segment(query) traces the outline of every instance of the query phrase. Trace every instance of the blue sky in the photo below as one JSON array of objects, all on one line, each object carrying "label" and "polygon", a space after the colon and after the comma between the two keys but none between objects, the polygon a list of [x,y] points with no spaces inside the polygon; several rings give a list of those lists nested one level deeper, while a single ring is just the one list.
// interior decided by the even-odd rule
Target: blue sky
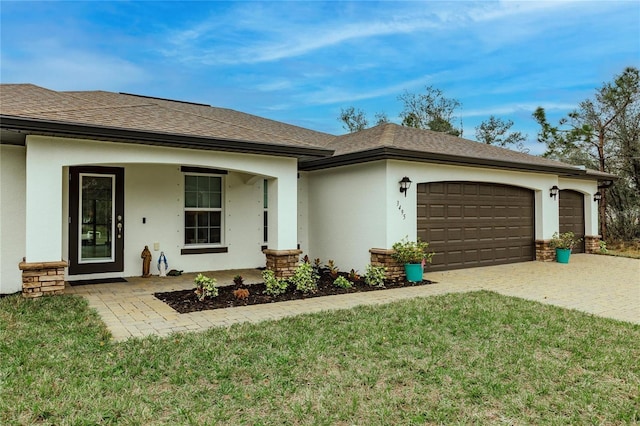
[{"label": "blue sky", "polygon": [[337,118],[341,109],[351,106],[364,110],[373,122],[375,112],[384,112],[396,123],[402,106],[397,97],[404,92],[420,93],[430,84],[463,103],[458,115],[462,120],[465,138],[475,139],[475,127],[492,114],[515,122],[513,129],[528,133],[531,153],[542,153],[542,146],[535,141],[538,128],[530,115],[537,106],[543,106],[553,120],[559,118],[628,66],[640,67],[640,1],[500,2],[218,2],[4,2],[0,2],[1,26],[0,82],[5,83],[31,83],[55,90],[108,90],[205,103],[230,108],[334,134],[345,133]]}]

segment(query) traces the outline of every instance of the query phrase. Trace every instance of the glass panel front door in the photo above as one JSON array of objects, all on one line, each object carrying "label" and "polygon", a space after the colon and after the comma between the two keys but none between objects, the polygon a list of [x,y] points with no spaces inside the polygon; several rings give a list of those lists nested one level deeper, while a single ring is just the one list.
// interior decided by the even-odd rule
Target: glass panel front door
[{"label": "glass panel front door", "polygon": [[80,181],[81,188],[80,211],[82,219],[80,226],[79,263],[112,261],[114,250],[113,244],[114,226],[114,202],[115,176],[80,174]]},{"label": "glass panel front door", "polygon": [[69,168],[69,275],[76,275],[124,271],[124,248],[125,232],[124,209],[124,169],[116,167],[77,166]]}]

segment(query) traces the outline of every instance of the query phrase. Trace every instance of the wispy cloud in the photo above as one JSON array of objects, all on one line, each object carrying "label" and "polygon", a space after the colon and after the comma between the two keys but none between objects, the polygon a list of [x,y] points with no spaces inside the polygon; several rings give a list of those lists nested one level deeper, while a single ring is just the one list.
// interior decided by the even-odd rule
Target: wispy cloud
[{"label": "wispy cloud", "polygon": [[122,90],[126,87],[132,87],[140,84],[148,78],[148,73],[142,68],[135,64],[117,57],[90,52],[69,50],[62,52],[50,51],[19,58],[8,57],[2,52],[2,81],[21,82],[33,82],[48,88],[58,90]]}]

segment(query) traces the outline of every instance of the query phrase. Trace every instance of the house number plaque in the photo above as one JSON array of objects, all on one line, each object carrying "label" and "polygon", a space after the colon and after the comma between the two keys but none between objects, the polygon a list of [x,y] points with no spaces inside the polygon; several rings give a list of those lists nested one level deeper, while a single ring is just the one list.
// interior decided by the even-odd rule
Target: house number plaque
[{"label": "house number plaque", "polygon": [[402,215],[403,220],[406,220],[406,214],[403,207],[402,206],[399,200],[397,200],[397,204],[398,212],[399,210],[401,217]]}]

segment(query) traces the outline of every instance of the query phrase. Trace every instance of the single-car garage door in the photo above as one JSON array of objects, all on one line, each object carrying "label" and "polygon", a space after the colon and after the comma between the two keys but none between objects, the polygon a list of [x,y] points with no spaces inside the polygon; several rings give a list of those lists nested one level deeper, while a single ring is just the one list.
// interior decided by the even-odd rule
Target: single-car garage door
[{"label": "single-car garage door", "polygon": [[434,182],[418,184],[417,189],[418,238],[430,243],[430,248],[436,252],[430,270],[435,271],[529,261],[535,259],[534,236],[534,192],[523,188],[505,185],[471,182]]},{"label": "single-car garage door", "polygon": [[561,190],[559,193],[559,231],[562,233],[572,231],[577,237],[583,239],[572,250],[573,253],[584,253],[585,218],[584,217],[584,197],[582,193],[570,190]]}]

